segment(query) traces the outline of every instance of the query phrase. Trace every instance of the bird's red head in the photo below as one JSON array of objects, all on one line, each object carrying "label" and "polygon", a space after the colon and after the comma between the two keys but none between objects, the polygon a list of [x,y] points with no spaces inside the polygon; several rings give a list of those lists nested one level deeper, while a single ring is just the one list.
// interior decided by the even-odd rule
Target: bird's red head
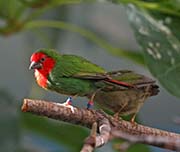
[{"label": "bird's red head", "polygon": [[30,64],[29,69],[34,69],[35,71],[35,77],[37,82],[41,87],[46,88],[47,84],[47,81],[49,73],[51,72],[55,65],[55,60],[53,58],[42,52],[36,52],[34,53],[33,53],[30,59]]}]

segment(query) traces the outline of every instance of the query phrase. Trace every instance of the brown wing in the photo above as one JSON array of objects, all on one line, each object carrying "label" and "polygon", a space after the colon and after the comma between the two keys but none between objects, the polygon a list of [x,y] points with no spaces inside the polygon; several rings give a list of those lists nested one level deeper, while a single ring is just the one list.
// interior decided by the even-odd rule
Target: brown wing
[{"label": "brown wing", "polygon": [[128,70],[119,70],[121,71],[116,71],[105,73],[79,73],[75,75],[73,75],[73,77],[81,79],[96,80],[96,81],[101,80],[105,81],[109,83],[115,84],[121,86],[129,88],[140,87],[144,85],[150,84],[154,84],[156,82],[150,78],[140,74],[138,74],[132,71]]}]

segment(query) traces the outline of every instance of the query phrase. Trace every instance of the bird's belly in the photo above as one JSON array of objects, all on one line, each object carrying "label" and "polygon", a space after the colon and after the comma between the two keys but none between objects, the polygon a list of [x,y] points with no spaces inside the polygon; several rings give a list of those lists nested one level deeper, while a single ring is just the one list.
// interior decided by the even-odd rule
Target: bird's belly
[{"label": "bird's belly", "polygon": [[143,98],[143,95],[141,91],[140,92],[131,90],[127,91],[120,91],[106,92],[100,91],[100,92],[96,94],[95,98],[95,102],[103,109],[108,110],[114,113],[119,112],[121,116],[122,115],[126,115],[136,113],[144,102],[146,98]]},{"label": "bird's belly", "polygon": [[93,84],[91,82],[78,79],[66,78],[60,78],[62,79],[55,83],[51,83],[47,86],[49,86],[48,89],[55,91],[62,94],[71,95],[85,96],[91,92],[95,89],[93,86]]}]

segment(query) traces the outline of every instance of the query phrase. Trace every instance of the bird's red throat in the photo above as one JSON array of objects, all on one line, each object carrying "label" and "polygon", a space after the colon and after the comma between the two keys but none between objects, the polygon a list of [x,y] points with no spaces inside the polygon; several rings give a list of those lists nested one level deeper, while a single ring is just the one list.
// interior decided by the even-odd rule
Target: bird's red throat
[{"label": "bird's red throat", "polygon": [[44,87],[42,88],[47,88],[48,82],[48,77],[53,68],[54,68],[55,64],[55,60],[52,60],[54,59],[48,57],[48,59],[47,57],[45,61],[44,61],[41,69],[35,69],[35,73],[34,74],[37,82],[39,86]]}]

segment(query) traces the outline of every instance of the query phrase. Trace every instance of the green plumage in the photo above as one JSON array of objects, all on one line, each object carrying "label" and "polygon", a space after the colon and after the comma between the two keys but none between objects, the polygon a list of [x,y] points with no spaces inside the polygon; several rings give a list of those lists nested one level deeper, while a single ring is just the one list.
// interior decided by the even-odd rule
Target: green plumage
[{"label": "green plumage", "polygon": [[[63,55],[53,50],[47,49],[42,49],[37,52],[42,52],[55,60],[55,65],[54,67],[48,76],[48,84],[47,89],[55,91],[64,94],[71,95],[86,96],[90,99],[93,94],[96,94],[94,100],[103,107],[108,108],[113,111],[118,113],[118,109],[121,109],[125,105],[126,107],[124,108],[122,113],[129,114],[134,113],[138,110],[140,105],[144,102],[147,97],[158,94],[158,87],[154,83],[154,81],[149,78],[139,74],[133,72],[128,70],[123,70],[111,72],[107,72],[102,68],[96,65],[81,57],[73,55]],[[126,82],[136,87],[133,88],[125,87],[115,83],[111,83],[109,80],[110,79]]]},{"label": "green plumage", "polygon": [[76,78],[87,74],[89,75],[93,75],[94,73],[105,74],[105,70],[102,68],[88,61],[81,57],[73,55],[62,55],[55,51],[49,50],[41,50],[39,51],[45,53],[49,56],[56,60],[55,66],[51,72],[48,77],[49,82],[48,85],[48,89],[50,89],[63,94],[71,95],[75,95],[84,96],[95,91],[96,87],[91,79],[84,79]]}]

